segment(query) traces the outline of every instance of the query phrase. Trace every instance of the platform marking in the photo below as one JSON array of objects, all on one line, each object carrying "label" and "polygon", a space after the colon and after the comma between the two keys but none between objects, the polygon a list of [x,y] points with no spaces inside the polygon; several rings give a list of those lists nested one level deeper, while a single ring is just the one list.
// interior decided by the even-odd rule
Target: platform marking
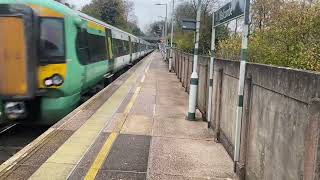
[{"label": "platform marking", "polygon": [[137,87],[135,92],[127,106],[122,116],[120,122],[119,120],[118,129],[120,130],[120,134],[122,132],[124,124],[126,121],[133,106],[136,100],[139,93],[140,93],[141,87],[139,87],[141,86]]},{"label": "platform marking", "polygon": [[[45,179],[49,176],[58,176],[65,180],[69,176],[85,154],[92,146],[96,139],[103,130],[108,123],[110,118],[112,117],[115,112],[114,110],[118,108],[123,101],[126,95],[135,84],[139,74],[145,69],[148,64],[148,60],[146,60],[134,71],[137,73],[133,73],[119,88],[95,113],[93,116],[88,119],[86,123],[75,132],[54,154],[49,157],[45,163],[41,165],[39,169],[35,172],[33,174],[29,179]],[[59,164],[59,168],[54,167]]]},{"label": "platform marking", "polygon": [[[138,86],[135,91],[134,95],[131,98],[127,106],[126,107],[124,112],[121,118],[117,127],[120,132],[115,132],[111,133],[109,137],[107,139],[104,145],[97,156],[95,160],[88,171],[84,179],[87,180],[94,180],[98,172],[101,168],[103,164],[107,158],[114,142],[115,142],[119,134],[123,131],[123,127],[135,102],[141,90],[141,86]],[[151,61],[150,61],[147,66],[147,68],[148,70],[151,63]],[[145,77],[145,73],[144,76],[142,77]],[[144,72],[147,73],[147,71]]]},{"label": "platform marking", "polygon": [[92,165],[89,170],[84,179],[86,180],[90,180],[95,179],[96,176],[99,170],[103,164],[111,149],[113,144],[117,138],[118,137],[118,133],[114,133],[116,132],[110,134],[105,143],[101,149]]},{"label": "platform marking", "polygon": [[145,77],[147,76],[143,75],[141,82],[142,84],[145,80]]}]

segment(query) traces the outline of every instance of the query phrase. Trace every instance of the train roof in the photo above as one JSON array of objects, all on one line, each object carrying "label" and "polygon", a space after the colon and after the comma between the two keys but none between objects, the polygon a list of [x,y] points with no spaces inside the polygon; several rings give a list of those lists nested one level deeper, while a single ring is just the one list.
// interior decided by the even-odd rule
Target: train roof
[{"label": "train roof", "polygon": [[151,44],[150,43],[134,35],[122,30],[118,28],[101,21],[79,11],[72,9],[69,7],[63,4],[57,2],[53,0],[0,0],[0,4],[18,4],[37,5],[49,8],[62,14],[76,18],[76,17],[80,17],[81,19],[85,19],[85,20],[94,22],[103,26],[110,29],[115,30],[121,33],[123,33],[136,39],[138,39],[147,44]]}]

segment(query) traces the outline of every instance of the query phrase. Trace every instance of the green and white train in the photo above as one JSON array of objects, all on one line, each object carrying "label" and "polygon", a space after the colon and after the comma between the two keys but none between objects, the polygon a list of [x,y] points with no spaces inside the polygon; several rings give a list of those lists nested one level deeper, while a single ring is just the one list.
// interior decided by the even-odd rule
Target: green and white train
[{"label": "green and white train", "polygon": [[53,124],[70,112],[78,105],[82,95],[107,78],[129,65],[133,64],[139,59],[153,51],[153,45],[133,35],[116,28],[52,0],[0,0],[0,122],[15,122],[45,124]]}]

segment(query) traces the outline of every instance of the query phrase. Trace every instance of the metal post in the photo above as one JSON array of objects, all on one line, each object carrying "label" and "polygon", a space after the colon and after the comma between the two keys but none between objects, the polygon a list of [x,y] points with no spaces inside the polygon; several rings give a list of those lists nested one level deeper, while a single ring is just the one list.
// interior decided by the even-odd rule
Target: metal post
[{"label": "metal post", "polygon": [[246,66],[246,62],[248,58],[248,48],[249,28],[249,16],[250,4],[250,0],[245,0],[245,4],[244,21],[242,37],[241,57],[240,72],[239,78],[238,97],[238,103],[236,121],[235,134],[235,138],[234,159],[234,171],[236,171],[236,165],[238,161],[239,163],[240,149],[241,131],[242,119],[243,107],[244,87],[245,82]]},{"label": "metal post", "polygon": [[196,39],[194,52],[193,71],[191,77],[190,85],[189,104],[188,116],[187,119],[190,120],[195,120],[196,107],[197,93],[199,81],[197,71],[199,47],[200,30],[201,16],[201,0],[198,0],[197,16],[196,31]]},{"label": "metal post", "polygon": [[169,65],[169,72],[173,71],[172,70],[172,63],[173,49],[172,51],[173,45],[173,37],[174,25],[173,20],[174,22],[174,13],[173,15],[174,9],[174,3],[175,1],[173,0],[172,5],[171,25],[171,43],[170,50]]},{"label": "metal post", "polygon": [[164,57],[166,61],[167,59],[167,47],[168,43],[167,45],[167,3],[164,4],[158,3],[154,5],[165,5],[166,7],[166,15],[165,19],[164,34],[165,40],[166,42],[163,44],[165,44],[164,49]]},{"label": "metal post", "polygon": [[168,14],[167,13],[167,3],[165,4],[166,8],[166,12],[165,23],[165,60],[167,60],[167,48],[168,44],[167,37],[167,31],[168,33],[167,28],[168,30],[167,18]]},{"label": "metal post", "polygon": [[214,14],[213,12],[212,21],[212,25],[211,48],[210,58],[209,77],[209,89],[208,106],[207,114],[208,128],[212,127],[211,126],[211,122],[212,108],[212,102],[213,84],[213,80],[214,66],[214,62],[216,57],[215,40],[215,33]]}]

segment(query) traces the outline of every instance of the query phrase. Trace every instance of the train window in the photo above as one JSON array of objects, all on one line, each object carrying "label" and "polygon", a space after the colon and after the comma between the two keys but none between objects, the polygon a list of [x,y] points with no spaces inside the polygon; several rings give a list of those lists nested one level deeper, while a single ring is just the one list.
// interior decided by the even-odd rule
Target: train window
[{"label": "train window", "polygon": [[119,40],[118,39],[114,39],[112,40],[113,48],[114,57],[119,57],[120,55],[119,48],[120,44],[119,46]]},{"label": "train window", "polygon": [[65,46],[64,27],[64,23],[63,19],[57,18],[41,18],[40,21],[40,51],[39,49],[40,56],[40,60],[41,62],[50,63],[64,63],[65,61]]},{"label": "train window", "polygon": [[129,41],[123,40],[123,54],[121,55],[128,55],[129,53]]},{"label": "train window", "polygon": [[88,45],[87,32],[86,30],[82,31],[79,28],[78,31],[76,42],[77,54],[79,60],[81,64],[85,65],[90,63],[89,47]]},{"label": "train window", "polygon": [[138,53],[138,43],[133,43],[134,49],[135,54],[137,51]]},{"label": "train window", "polygon": [[113,39],[113,48],[114,56],[117,57],[123,56],[129,54],[129,42],[125,40]]},{"label": "train window", "polygon": [[93,34],[88,33],[88,42],[90,54],[90,63],[94,63],[100,61],[106,60],[107,58],[107,54],[106,49],[107,51],[106,45],[105,38],[106,37]]}]

